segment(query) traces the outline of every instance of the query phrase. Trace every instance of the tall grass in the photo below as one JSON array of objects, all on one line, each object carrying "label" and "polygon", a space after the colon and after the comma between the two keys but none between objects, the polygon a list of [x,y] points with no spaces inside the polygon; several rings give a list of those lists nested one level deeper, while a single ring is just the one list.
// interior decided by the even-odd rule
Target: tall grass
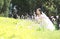
[{"label": "tall grass", "polygon": [[32,20],[28,20],[24,19],[26,20],[22,19],[18,19],[8,18],[0,17],[0,39],[60,39],[60,31],[51,31],[44,29],[39,28],[39,24],[38,24],[35,22],[33,21],[32,23]]}]

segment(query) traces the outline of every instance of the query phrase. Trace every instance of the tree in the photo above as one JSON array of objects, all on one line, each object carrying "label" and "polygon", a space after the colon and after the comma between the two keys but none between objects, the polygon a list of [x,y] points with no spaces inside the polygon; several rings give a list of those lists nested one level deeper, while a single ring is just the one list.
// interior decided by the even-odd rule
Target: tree
[{"label": "tree", "polygon": [[3,0],[3,5],[1,10],[0,13],[4,13],[5,14],[3,15],[7,17],[9,12],[9,8],[10,2],[12,0]]},{"label": "tree", "polygon": [[3,0],[0,0],[0,13],[2,8],[2,7],[4,3]]},{"label": "tree", "polygon": [[35,9],[35,8],[39,7],[43,10],[41,11],[47,12],[45,13],[49,16],[50,15],[59,15],[60,11],[60,0],[11,0],[13,1],[9,0],[0,0],[1,1],[0,4],[1,5],[0,8],[1,9],[0,12],[3,12],[5,16],[8,16],[9,10],[10,1],[13,5],[13,8],[16,4],[18,6],[17,9],[18,10],[17,14],[20,15],[24,14],[25,16],[28,12],[28,14],[32,14]]}]

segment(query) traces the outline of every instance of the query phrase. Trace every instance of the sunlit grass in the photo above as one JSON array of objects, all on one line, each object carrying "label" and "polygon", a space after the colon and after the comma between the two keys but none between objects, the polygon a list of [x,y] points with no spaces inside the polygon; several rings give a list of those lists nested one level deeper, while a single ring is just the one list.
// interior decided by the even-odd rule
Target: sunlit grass
[{"label": "sunlit grass", "polygon": [[42,29],[39,28],[39,24],[38,24],[33,21],[32,23],[32,20],[28,20],[24,19],[26,20],[22,19],[16,19],[10,18],[0,17],[0,39],[60,39],[60,31],[50,31]]}]

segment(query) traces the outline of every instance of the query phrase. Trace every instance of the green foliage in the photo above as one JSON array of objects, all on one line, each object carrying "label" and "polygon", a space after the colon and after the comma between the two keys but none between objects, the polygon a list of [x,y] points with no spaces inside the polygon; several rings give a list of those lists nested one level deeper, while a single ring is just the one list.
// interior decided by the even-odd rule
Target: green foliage
[{"label": "green foliage", "polygon": [[9,10],[9,6],[11,1],[13,3],[13,7],[15,5],[19,5],[17,6],[21,8],[20,9],[18,13],[19,15],[29,13],[33,14],[32,13],[30,13],[34,11],[36,7],[41,7],[43,11],[47,13],[47,15],[59,15],[60,13],[60,8],[59,10],[60,6],[60,0],[0,0],[0,13],[4,13],[5,16],[8,16]]},{"label": "green foliage", "polygon": [[4,3],[3,4],[3,0],[0,0],[0,11],[2,7]]},{"label": "green foliage", "polygon": [[[15,4],[20,6],[21,9],[20,12],[29,12],[27,13],[32,12],[33,12],[36,7],[41,7],[44,11],[44,12],[48,13],[48,15],[57,15],[58,12],[59,14],[59,9],[60,1],[58,0],[12,0],[12,2],[15,6]],[[43,7],[44,7],[44,8],[43,9]],[[48,11],[49,12],[47,12],[47,11]]]},{"label": "green foliage", "polygon": [[1,6],[0,13],[0,14],[3,13],[5,14],[3,15],[7,17],[9,12],[9,8],[10,2],[12,0],[0,0],[0,6],[1,4],[0,8]]}]

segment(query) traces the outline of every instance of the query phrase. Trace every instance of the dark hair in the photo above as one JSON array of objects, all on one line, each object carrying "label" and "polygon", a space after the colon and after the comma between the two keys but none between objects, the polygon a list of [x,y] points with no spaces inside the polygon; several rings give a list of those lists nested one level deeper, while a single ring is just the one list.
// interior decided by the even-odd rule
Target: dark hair
[{"label": "dark hair", "polygon": [[36,14],[37,9],[39,9],[39,10],[42,15],[42,12],[41,8],[40,8],[36,8],[35,10],[35,14]]}]

